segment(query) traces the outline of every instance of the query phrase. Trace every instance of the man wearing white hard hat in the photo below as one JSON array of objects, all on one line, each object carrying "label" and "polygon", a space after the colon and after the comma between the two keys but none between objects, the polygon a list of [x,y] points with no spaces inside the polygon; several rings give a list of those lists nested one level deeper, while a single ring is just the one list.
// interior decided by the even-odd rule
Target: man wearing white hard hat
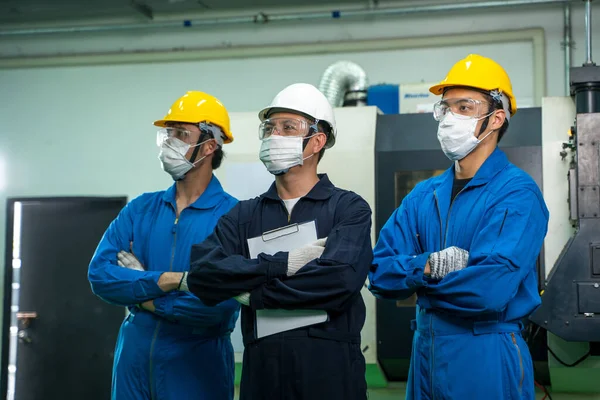
[{"label": "man wearing white hard hat", "polygon": [[[335,187],[325,174],[317,174],[317,165],[325,150],[333,146],[336,138],[336,125],[332,108],[325,96],[312,85],[295,83],[281,91],[270,105],[259,113],[260,158],[269,172],[275,175],[275,182],[267,192],[256,198],[241,202],[220,220],[214,232],[202,243],[192,247],[190,273],[182,278],[182,288],[189,290],[208,305],[215,305],[234,297],[242,304],[242,330],[245,347],[241,386],[241,399],[277,399],[343,400],[366,399],[365,361],[360,348],[360,333],[365,321],[365,306],[360,292],[365,282],[372,259],[372,249],[370,240],[371,210],[366,201],[354,193]],[[298,239],[291,247],[273,251],[257,251],[254,245],[259,241],[258,249],[272,239],[285,241]],[[301,243],[313,234],[312,242]]]}]

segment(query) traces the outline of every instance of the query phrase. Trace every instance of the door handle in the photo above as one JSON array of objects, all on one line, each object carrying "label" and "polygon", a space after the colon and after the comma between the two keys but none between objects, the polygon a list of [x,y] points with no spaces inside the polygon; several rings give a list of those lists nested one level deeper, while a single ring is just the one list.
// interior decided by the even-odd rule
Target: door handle
[{"label": "door handle", "polygon": [[31,323],[31,321],[37,318],[37,312],[17,312],[16,317],[18,321],[20,326],[18,331],[17,336],[20,342],[27,344],[33,342],[27,331],[27,329]]},{"label": "door handle", "polygon": [[16,316],[17,320],[20,322],[22,328],[24,329],[26,328],[30,325],[32,320],[37,318],[37,312],[17,312]]}]

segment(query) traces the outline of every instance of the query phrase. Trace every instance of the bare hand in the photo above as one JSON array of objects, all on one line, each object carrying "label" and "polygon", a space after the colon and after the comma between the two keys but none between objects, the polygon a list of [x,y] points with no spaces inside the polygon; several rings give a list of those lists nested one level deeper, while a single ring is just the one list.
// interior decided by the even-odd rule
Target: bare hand
[{"label": "bare hand", "polygon": [[164,292],[168,292],[177,289],[181,280],[184,274],[180,272],[164,272],[160,277],[158,281],[158,285]]},{"label": "bare hand", "polygon": [[148,301],[144,302],[140,305],[143,309],[151,312],[155,312],[156,310],[156,309],[152,299]]}]

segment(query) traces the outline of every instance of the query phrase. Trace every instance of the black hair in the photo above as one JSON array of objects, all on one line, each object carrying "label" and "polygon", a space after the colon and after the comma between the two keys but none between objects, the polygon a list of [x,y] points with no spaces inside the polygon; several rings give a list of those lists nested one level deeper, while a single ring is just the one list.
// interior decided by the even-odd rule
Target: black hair
[{"label": "black hair", "polygon": [[[314,130],[314,119],[307,117],[310,120],[312,120],[312,127],[309,131],[306,137],[310,136],[318,132],[323,132],[326,136],[326,141],[328,141],[331,134],[331,129],[328,123],[324,121],[318,121],[316,130]],[[319,163],[323,157],[325,152],[325,146],[319,152],[317,162]],[[304,141],[302,149],[304,150],[308,144],[310,139]]]},{"label": "black hair", "polygon": [[[483,91],[480,91],[485,98],[488,103],[489,103],[488,114],[490,114],[496,110],[504,110],[503,104],[502,104],[501,100],[495,100],[490,94]],[[507,130],[509,125],[508,116],[506,117],[503,124],[498,131],[497,143],[499,143]],[[484,132],[488,125],[489,120],[489,116],[483,121],[479,135],[480,135]]]},{"label": "black hair", "polygon": [[[222,150],[222,146],[217,144],[217,147],[213,153],[212,161],[211,162],[213,171],[217,169],[221,166],[221,164],[225,155],[224,151]],[[213,134],[209,132],[203,130],[197,143],[200,143],[207,140],[214,139]]]},{"label": "black hair", "polygon": [[[332,133],[330,127],[328,123],[324,121],[319,121],[317,125],[318,129],[318,131],[325,133],[326,137],[327,142],[328,141],[330,136]],[[318,155],[318,162],[320,162],[324,155],[325,151],[325,145],[320,151]]]}]

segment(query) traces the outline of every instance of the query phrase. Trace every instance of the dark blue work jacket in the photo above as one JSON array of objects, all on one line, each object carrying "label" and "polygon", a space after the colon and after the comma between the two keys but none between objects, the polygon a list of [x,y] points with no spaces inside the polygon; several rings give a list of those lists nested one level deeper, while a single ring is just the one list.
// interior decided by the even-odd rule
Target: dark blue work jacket
[{"label": "dark blue work jacket", "polygon": [[[328,311],[329,321],[307,328],[317,337],[359,343],[361,330],[365,320],[365,306],[360,292],[365,282],[373,258],[370,233],[371,227],[371,210],[367,202],[355,193],[337,188],[330,181],[326,175],[319,175],[319,181],[308,194],[300,199],[289,215],[283,202],[278,195],[275,184],[264,194],[256,198],[238,203],[232,210],[220,219],[214,232],[203,242],[192,247],[190,274],[188,280],[189,289],[207,305],[214,305],[245,292],[251,292],[250,307],[242,307],[242,331],[245,345],[255,341],[255,311],[262,309],[314,309]],[[250,259],[247,240],[261,235],[265,232],[291,224],[308,222],[316,220],[318,238],[327,238],[325,250],[321,257],[308,263],[293,276],[287,277],[288,252],[280,252],[273,255],[260,254],[256,259]]]}]

